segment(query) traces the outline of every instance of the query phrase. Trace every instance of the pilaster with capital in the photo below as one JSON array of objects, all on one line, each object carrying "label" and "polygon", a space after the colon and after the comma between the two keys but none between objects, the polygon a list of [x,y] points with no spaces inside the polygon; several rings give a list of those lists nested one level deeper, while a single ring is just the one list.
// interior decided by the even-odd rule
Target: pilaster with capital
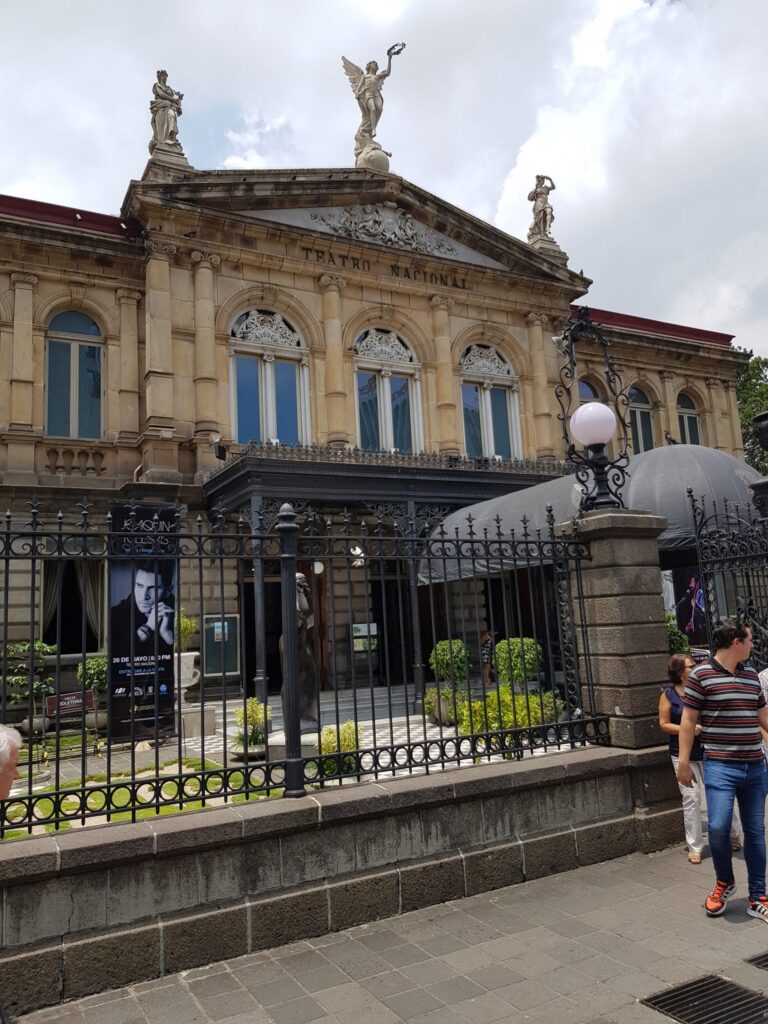
[{"label": "pilaster with capital", "polygon": [[676,376],[672,371],[660,371],[659,375],[661,380],[663,392],[663,401],[661,410],[662,430],[668,431],[673,438],[677,438],[678,428],[676,410],[677,406],[674,383]]},{"label": "pilaster with capital", "polygon": [[737,398],[736,383],[732,380],[724,381],[725,399],[732,431],[732,435],[733,453],[736,458],[744,458],[744,452],[742,430]]},{"label": "pilaster with capital", "polygon": [[24,273],[11,273],[11,283],[14,291],[13,340],[11,364],[11,375],[10,430],[28,431],[32,429],[34,365],[33,352],[33,328],[34,294],[38,279],[35,275]]},{"label": "pilaster with capital", "polygon": [[173,405],[173,362],[170,275],[170,263],[176,252],[176,246],[162,241],[150,240],[146,242],[147,261],[146,272],[145,380],[146,392],[146,420],[145,429],[174,427]]},{"label": "pilaster with capital", "polygon": [[322,294],[323,327],[325,344],[325,388],[328,423],[328,443],[334,445],[343,445],[349,443],[350,435],[348,428],[349,418],[347,414],[347,396],[344,384],[344,367],[342,333],[342,302],[341,295],[346,283],[345,278],[335,275],[323,275],[319,282]]},{"label": "pilaster with capital", "polygon": [[142,297],[139,291],[128,289],[118,289],[116,295],[120,309],[120,327],[118,432],[121,439],[135,439],[139,432],[139,364],[138,341],[138,303]]},{"label": "pilaster with capital", "polygon": [[709,440],[711,446],[720,450],[728,451],[729,447],[726,440],[721,422],[722,403],[721,399],[722,383],[717,377],[706,377],[705,382],[708,393],[708,403],[710,411],[711,430]]},{"label": "pilaster with capital", "polygon": [[551,401],[552,403],[552,390],[549,384],[546,365],[544,329],[549,321],[544,313],[534,311],[525,316],[528,327],[529,348],[533,373],[534,421],[536,456],[540,458],[553,458],[556,454],[554,445]]},{"label": "pilaster with capital", "polygon": [[195,250],[190,254],[194,270],[195,358],[194,363],[195,407],[195,436],[204,436],[208,440],[210,433],[218,433],[215,323],[215,305],[213,271],[220,266],[221,260],[217,254],[209,251]]},{"label": "pilaster with capital", "polygon": [[457,433],[457,408],[455,396],[454,375],[451,354],[450,313],[454,300],[440,294],[431,296],[430,302],[432,313],[432,330],[436,361],[436,400],[438,419],[438,448],[441,453],[458,454],[460,449]]}]

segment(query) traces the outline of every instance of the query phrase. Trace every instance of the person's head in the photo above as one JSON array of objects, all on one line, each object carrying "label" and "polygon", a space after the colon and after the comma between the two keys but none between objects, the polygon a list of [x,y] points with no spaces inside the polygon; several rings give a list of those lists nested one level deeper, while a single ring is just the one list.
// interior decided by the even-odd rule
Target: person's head
[{"label": "person's head", "polygon": [[716,652],[726,650],[738,655],[738,661],[746,661],[750,656],[753,645],[751,630],[747,625],[732,619],[725,619],[718,622],[713,632],[713,646]]},{"label": "person's head", "polygon": [[167,80],[167,72],[165,69],[157,70],[157,79],[161,84],[165,84]]},{"label": "person's head", "polygon": [[491,635],[490,631],[486,628],[481,635],[481,642],[484,643],[490,639]]},{"label": "person's head", "polygon": [[689,587],[694,590],[699,587],[700,580],[698,575],[693,575],[690,580]]},{"label": "person's head", "polygon": [[135,570],[133,592],[137,609],[143,614],[148,615],[156,604],[165,600],[171,589],[172,566],[166,563],[158,563],[156,567],[152,560],[138,563]]},{"label": "person's head", "polygon": [[684,685],[691,670],[695,667],[695,663],[689,654],[677,654],[670,657],[667,667],[667,674],[672,685]]},{"label": "person's head", "polygon": [[0,725],[0,799],[7,799],[13,783],[19,776],[17,768],[22,740],[21,736],[17,730],[4,725]]},{"label": "person's head", "polygon": [[366,66],[366,72],[373,74],[377,73],[379,68],[378,63],[374,60],[369,62]]}]

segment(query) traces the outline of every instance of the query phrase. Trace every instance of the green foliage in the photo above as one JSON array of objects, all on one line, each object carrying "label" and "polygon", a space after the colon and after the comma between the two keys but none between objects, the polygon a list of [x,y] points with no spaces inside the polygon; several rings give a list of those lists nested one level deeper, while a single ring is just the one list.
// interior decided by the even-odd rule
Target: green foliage
[{"label": "green foliage", "polygon": [[264,745],[267,728],[272,716],[271,708],[256,698],[249,698],[246,702],[245,709],[241,706],[237,707],[234,714],[235,720],[241,731],[236,735],[236,744],[242,748],[246,747],[246,736],[245,731],[246,725],[248,730],[248,747],[252,749]]},{"label": "green foliage", "polygon": [[741,424],[746,462],[763,475],[768,475],[768,453],[763,450],[758,443],[756,434],[752,424],[753,417],[760,413],[768,410],[768,358],[763,356],[754,356],[752,352],[737,346],[737,350],[750,356],[750,360],[740,368],[736,377],[736,394]]},{"label": "green foliage", "polygon": [[106,657],[91,657],[86,659],[84,672],[84,666],[82,661],[78,664],[77,671],[77,680],[82,688],[84,680],[87,689],[91,689],[96,693],[102,692],[106,690],[108,675],[108,662]]},{"label": "green foliage", "polygon": [[[320,735],[320,754],[332,754],[344,751],[353,751],[357,749],[359,744],[358,731],[354,721],[348,720],[338,728],[332,725],[327,726],[322,729]],[[355,774],[357,770],[356,760],[354,756],[340,758],[320,758],[320,775],[329,776],[340,774]]]},{"label": "green foliage", "polygon": [[515,637],[502,640],[495,645],[494,660],[495,671],[500,682],[505,683],[515,683],[519,684],[536,678],[543,662],[542,647],[532,639],[526,637],[520,638]]},{"label": "green foliage", "polygon": [[187,651],[192,638],[198,631],[198,622],[194,617],[185,615],[185,610],[182,606],[180,610],[179,626],[181,650]]},{"label": "green foliage", "polygon": [[56,647],[36,640],[32,645],[27,641],[9,644],[5,647],[4,652],[0,652],[0,671],[6,663],[6,675],[0,678],[0,683],[5,691],[8,702],[12,704],[19,704],[30,698],[30,671],[32,676],[32,700],[54,692],[54,681],[52,676],[45,674],[44,659],[56,654]]},{"label": "green foliage", "polygon": [[469,661],[466,645],[461,639],[440,640],[433,649],[429,657],[429,665],[438,681],[459,680],[464,680],[468,677]]},{"label": "green foliage", "polygon": [[690,650],[690,644],[686,635],[677,627],[675,615],[671,612],[666,612],[666,619],[669,654],[688,654]]},{"label": "green foliage", "polygon": [[550,692],[538,694],[514,694],[509,684],[503,684],[481,698],[467,703],[462,707],[458,724],[458,730],[461,735],[504,729],[523,728],[557,721],[564,705]]},{"label": "green foliage", "polygon": [[469,694],[466,688],[459,687],[455,689],[451,687],[445,687],[439,690],[435,686],[425,690],[424,701],[424,710],[426,715],[437,717],[438,699],[442,702],[448,713],[448,724],[454,724],[454,701],[456,706],[456,715],[460,714],[461,707],[469,701]]}]

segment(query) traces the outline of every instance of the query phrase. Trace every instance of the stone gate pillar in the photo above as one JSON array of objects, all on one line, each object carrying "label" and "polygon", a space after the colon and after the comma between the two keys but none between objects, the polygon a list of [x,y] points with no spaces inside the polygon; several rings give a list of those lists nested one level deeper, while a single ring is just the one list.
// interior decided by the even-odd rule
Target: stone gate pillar
[{"label": "stone gate pillar", "polygon": [[[666,519],[647,512],[624,510],[600,510],[585,515],[578,523],[578,538],[590,546],[590,557],[582,562],[581,581],[583,593],[584,627],[588,641],[597,715],[608,715],[612,746],[637,749],[661,744],[665,739],[658,726],[657,715],[660,687],[665,684],[668,647],[665,613],[662,596],[657,539],[666,526]],[[558,533],[573,534],[573,524],[558,525]],[[574,593],[574,613],[580,630],[579,604]],[[582,652],[581,665],[582,684],[587,679]],[[582,705],[588,706],[584,692]],[[574,573],[573,588],[578,585]]]}]

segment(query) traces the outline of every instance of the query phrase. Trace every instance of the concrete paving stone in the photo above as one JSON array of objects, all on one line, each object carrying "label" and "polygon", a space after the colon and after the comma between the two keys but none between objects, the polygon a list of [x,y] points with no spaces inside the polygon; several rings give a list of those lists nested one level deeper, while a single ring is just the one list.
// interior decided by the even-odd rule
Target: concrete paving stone
[{"label": "concrete paving stone", "polygon": [[608,979],[604,984],[605,986],[628,994],[636,999],[643,999],[661,990],[658,978],[640,971],[628,971],[627,973],[619,975],[612,979]]},{"label": "concrete paving stone", "polygon": [[506,962],[511,960],[515,957],[524,955],[530,950],[529,946],[523,943],[514,937],[505,937],[477,944],[473,948],[478,951],[486,954],[495,960]]},{"label": "concrete paving stone", "polygon": [[379,951],[379,955],[390,964],[394,967],[399,967],[406,966],[432,959],[432,955],[419,946],[413,944],[407,943],[402,945],[388,949]]},{"label": "concrete paving stone", "polygon": [[[135,994],[131,989],[125,988],[103,992],[84,997],[78,1001],[78,1006],[83,1011],[88,1008],[123,999]],[[177,986],[181,987],[178,981]]]},{"label": "concrete paving stone", "polygon": [[509,967],[498,964],[474,969],[466,972],[466,977],[479,985],[486,990],[492,990],[500,988],[525,980],[523,975]]},{"label": "concrete paving stone", "polygon": [[642,1004],[634,1002],[618,1009],[609,1014],[609,1019],[618,1024],[669,1024],[669,1018]]},{"label": "concrete paving stone", "polygon": [[355,982],[349,982],[316,993],[314,997],[318,1003],[324,1007],[329,1014],[333,1014],[341,1010],[345,1010],[357,1007],[364,1007],[372,1002],[371,993]]},{"label": "concrete paving stone", "polygon": [[596,930],[596,927],[582,918],[574,917],[565,917],[558,921],[554,921],[548,924],[548,929],[553,932],[566,938],[572,938],[579,937],[592,932]]},{"label": "concrete paving stone", "polygon": [[291,978],[287,977],[276,981],[268,982],[251,991],[256,992],[259,1003],[268,1008],[274,1005],[282,1004],[294,999],[302,997],[306,994],[299,984]]},{"label": "concrete paving stone", "polygon": [[579,999],[584,1001],[584,1005],[588,1008],[593,1015],[610,1013],[635,1001],[633,995],[608,987],[608,983],[593,985],[593,987],[579,994]]},{"label": "concrete paving stone", "polygon": [[242,985],[253,991],[256,987],[270,983],[288,980],[288,976],[277,962],[269,961],[251,965],[239,966],[243,957],[232,961],[233,966],[231,972]]},{"label": "concrete paving stone", "polygon": [[138,983],[130,986],[130,992],[134,995],[139,995],[144,993],[166,988],[179,989],[182,985],[180,976],[173,975],[166,977]]},{"label": "concrete paving stone", "polygon": [[461,1017],[450,1007],[444,1006],[409,1019],[409,1024],[465,1024],[465,1018]]},{"label": "concrete paving stone", "polygon": [[442,933],[432,937],[416,940],[421,947],[432,956],[437,957],[461,949],[466,948],[468,944],[465,941],[447,933]]},{"label": "concrete paving stone", "polygon": [[627,965],[614,960],[607,956],[603,955],[582,962],[578,968],[597,981],[603,981],[621,974],[625,973],[627,969]]},{"label": "concrete paving stone", "polygon": [[509,1015],[509,1007],[506,1001],[495,993],[486,992],[481,995],[453,1004],[451,1008],[468,1024],[488,1024],[501,1020]]},{"label": "concrete paving stone", "polygon": [[226,962],[221,962],[180,972],[178,976],[188,983],[220,974],[227,973],[230,965]]},{"label": "concrete paving stone", "polygon": [[311,949],[275,960],[281,969],[293,977],[306,972],[327,967],[329,961],[322,953],[316,950]]},{"label": "concrete paving stone", "polygon": [[[273,1019],[265,1010],[255,1009],[235,1016],[231,1016],[223,1019],[219,1024],[273,1024]],[[335,1024],[335,1019],[328,1017],[322,1017],[312,1024]]]},{"label": "concrete paving stone", "polygon": [[146,1024],[147,1020],[139,1003],[133,996],[88,1008],[83,1011],[83,1016],[86,1024]]},{"label": "concrete paving stone", "polygon": [[199,1003],[188,996],[183,1000],[178,1000],[174,1003],[158,1005],[150,1000],[140,1000],[142,1009],[145,1015],[142,1020],[146,1019],[151,1024],[158,1022],[162,1024],[196,1024],[208,1024],[206,1017]]},{"label": "concrete paving stone", "polygon": [[515,941],[531,949],[537,949],[546,950],[549,946],[562,942],[563,936],[551,930],[547,927],[537,926],[534,928],[514,935]]},{"label": "concrete paving stone", "polygon": [[565,995],[585,989],[596,984],[595,980],[580,970],[580,965],[566,965],[546,973],[546,983],[556,994]]},{"label": "concrete paving stone", "polygon": [[537,978],[561,966],[559,961],[542,950],[536,950],[510,961],[509,965],[517,972],[528,978]]},{"label": "concrete paving stone", "polygon": [[590,1007],[581,1002],[562,996],[547,1001],[531,1008],[527,1013],[529,1020],[538,1024],[561,1024],[566,1021],[570,1024],[581,1024],[591,1016],[593,1012]]},{"label": "concrete paving stone", "polygon": [[[645,948],[657,951],[665,957],[676,957],[679,951],[696,944],[694,940],[683,937],[676,934],[666,933],[662,933],[651,938],[639,940],[636,944]],[[699,934],[701,937],[701,929]]]},{"label": "concrete paving stone", "polygon": [[404,966],[400,971],[418,985],[425,986],[457,976],[461,973],[450,967],[439,958],[434,958],[427,961],[423,961],[416,964]]},{"label": "concrete paving stone", "polygon": [[75,1009],[68,1011],[66,1005],[62,1005],[33,1013],[24,1017],[25,1024],[83,1024],[84,1018],[82,1013],[79,1009]]},{"label": "concrete paving stone", "polygon": [[253,995],[245,989],[240,989],[239,991],[226,993],[212,997],[198,1000],[208,1018],[213,1021],[223,1021],[230,1017],[244,1014],[250,1011],[262,1010],[263,1008]]},{"label": "concrete paving stone", "polygon": [[242,986],[237,976],[228,970],[217,974],[191,981],[185,979],[188,989],[196,998],[200,1000],[233,992],[242,991]]},{"label": "concrete paving stone", "polygon": [[360,985],[377,999],[382,1000],[387,997],[417,988],[418,986],[412,979],[398,970],[392,970],[388,972],[360,980]]},{"label": "concrete paving stone", "polygon": [[545,948],[548,954],[564,964],[570,964],[577,963],[583,960],[589,959],[595,956],[595,950],[580,943],[576,942],[561,942]]},{"label": "concrete paving stone", "polygon": [[753,990],[764,994],[768,994],[768,972],[749,964],[742,963],[732,965],[727,968],[721,973],[726,977],[735,982]]},{"label": "concrete paving stone", "polygon": [[[658,978],[660,982],[665,982],[671,984],[681,984],[700,976],[704,973],[700,967],[674,957],[667,957],[645,967],[645,973]],[[660,984],[660,989],[664,986]]]},{"label": "concrete paving stone", "polygon": [[425,989],[415,988],[408,991],[382,997],[382,1001],[387,1007],[404,1020],[408,1021],[417,1016],[441,1007],[445,1005],[445,1001],[437,997]]},{"label": "concrete paving stone", "polygon": [[357,935],[357,940],[367,948],[376,951],[394,948],[407,942],[407,940],[404,935],[388,928],[384,928],[365,934]]},{"label": "concrete paving stone", "polygon": [[615,930],[624,925],[631,919],[630,912],[623,912],[615,907],[602,907],[593,909],[579,915],[579,919],[589,924],[593,925],[596,929],[609,930]]},{"label": "concrete paving stone", "polygon": [[348,979],[344,972],[334,964],[326,962],[325,966],[295,975],[294,979],[310,994],[316,993],[326,989],[344,984]]},{"label": "concrete paving stone", "polygon": [[310,996],[303,997],[286,1002],[269,1008],[269,1015],[276,1024],[307,1024],[311,1021],[315,1021],[327,1015],[325,1009]]},{"label": "concrete paving stone", "polygon": [[325,947],[342,943],[347,939],[344,933],[328,933],[323,935],[317,936],[307,940],[311,948],[322,949]]},{"label": "concrete paving stone", "polygon": [[622,937],[635,942],[661,935],[662,933],[660,929],[647,923],[629,919],[616,926],[607,929]]},{"label": "concrete paving stone", "polygon": [[686,961],[699,968],[702,973],[721,970],[726,967],[739,961],[740,957],[726,950],[700,949],[690,947],[678,954],[680,960]]},{"label": "concrete paving stone", "polygon": [[460,975],[426,986],[426,990],[447,1006],[451,1006],[463,1000],[469,999],[482,994],[486,990],[474,981],[464,976]]},{"label": "concrete paving stone", "polygon": [[379,1001],[373,1006],[357,1007],[346,1010],[338,1011],[335,1015],[339,1024],[401,1024],[402,1018]]},{"label": "concrete paving stone", "polygon": [[645,967],[650,964],[661,958],[661,954],[656,951],[640,946],[635,943],[631,943],[628,947],[622,946],[617,949],[610,949],[610,954],[612,958],[631,967]]},{"label": "concrete paving stone", "polygon": [[495,990],[495,994],[522,1012],[527,1012],[531,1008],[551,998],[551,993],[540,983],[536,981],[526,980]]},{"label": "concrete paving stone", "polygon": [[487,966],[495,962],[494,958],[483,952],[471,947],[468,947],[457,951],[442,955],[440,959],[460,973],[465,973],[469,970],[480,967]]}]

